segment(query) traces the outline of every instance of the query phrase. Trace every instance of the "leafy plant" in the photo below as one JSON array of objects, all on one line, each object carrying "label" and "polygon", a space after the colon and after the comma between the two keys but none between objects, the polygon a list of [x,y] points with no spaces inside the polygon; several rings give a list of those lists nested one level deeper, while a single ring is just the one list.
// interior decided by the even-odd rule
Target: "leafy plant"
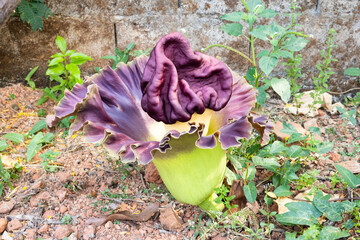
[{"label": "leafy plant", "polygon": [[56,151],[54,152],[51,150],[49,150],[43,154],[42,154],[39,156],[43,159],[42,160],[41,166],[45,168],[43,169],[47,172],[55,172],[58,167],[59,166],[53,165],[53,164],[56,158],[56,157],[61,153]]},{"label": "leafy plant", "polygon": [[[117,47],[115,49],[115,55],[107,55],[100,58],[103,59],[109,59],[113,61],[112,69],[115,69],[117,65],[121,62],[125,63],[126,64],[128,62],[129,58],[130,51],[134,48],[135,44],[136,43],[132,42],[122,51]],[[95,68],[96,71],[99,72],[101,68],[97,68],[99,67]]]},{"label": "leafy plant", "polygon": [[222,203],[224,204],[227,210],[223,212],[223,216],[225,216],[228,214],[231,209],[238,207],[237,205],[231,205],[231,199],[232,201],[235,197],[235,195],[233,195],[229,197],[228,195],[230,191],[225,185],[223,185],[220,187],[215,189],[215,193],[219,196],[215,199],[215,202],[220,203],[218,204]]},{"label": "leafy plant", "polygon": [[321,51],[321,55],[324,59],[322,63],[317,64],[316,66],[319,72],[318,76],[313,79],[315,87],[315,92],[310,93],[310,95],[313,99],[313,100],[312,104],[308,107],[310,107],[310,109],[315,109],[315,105],[318,104],[322,104],[323,102],[320,95],[328,91],[328,87],[327,82],[330,77],[330,76],[334,74],[331,67],[330,66],[331,62],[337,61],[337,59],[333,58],[332,53],[333,49],[338,46],[336,45],[335,45],[333,40],[337,33],[336,32],[333,28],[331,28],[327,37],[326,46],[327,44],[327,50],[325,51]]},{"label": "leafy plant", "polygon": [[345,70],[344,73],[345,74],[351,76],[360,76],[360,68],[349,68]]},{"label": "leafy plant", "polygon": [[83,64],[88,61],[92,61],[92,58],[82,53],[71,50],[67,50],[67,45],[65,39],[57,35],[56,44],[61,52],[55,54],[51,56],[46,73],[50,78],[51,81],[55,80],[59,84],[49,88],[42,89],[43,93],[37,104],[38,105],[42,104],[50,98],[58,102],[64,95],[65,88],[71,90],[73,86],[77,83],[82,84],[83,80],[82,80],[79,66]]},{"label": "leafy plant", "polygon": [[347,119],[352,125],[356,126],[357,124],[356,115],[357,111],[358,110],[354,109],[347,111],[343,108],[338,106],[337,105],[337,110],[341,113],[341,117]]},{"label": "leafy plant", "polygon": [[63,216],[62,220],[61,218],[61,223],[64,224],[71,224],[73,219],[71,215],[69,214],[65,214],[67,215]]},{"label": "leafy plant", "polygon": [[51,14],[51,10],[44,4],[43,0],[21,0],[20,4],[17,7],[15,13],[20,16],[21,20],[25,22],[29,23],[34,32],[38,29],[42,31],[43,25],[43,18],[48,18]]},{"label": "leafy plant", "polygon": [[[222,47],[232,51],[238,54],[248,61],[252,66],[247,72],[246,77],[249,82],[258,89],[257,103],[262,106],[265,104],[266,94],[265,90],[271,86],[281,97],[283,101],[288,102],[290,95],[290,86],[287,80],[283,78],[278,78],[270,76],[271,73],[278,64],[280,59],[293,58],[293,53],[302,50],[306,45],[308,41],[303,37],[308,37],[300,32],[294,30],[294,23],[285,27],[280,26],[273,20],[271,24],[265,25],[255,25],[263,19],[270,19],[279,14],[271,9],[267,9],[261,0],[250,0],[248,1],[242,0],[246,12],[234,12],[223,15],[221,19],[231,22],[222,26],[221,29],[229,35],[242,37],[250,43],[250,57],[243,53],[228,46],[217,44],[211,45],[201,51],[204,51],[212,47]],[[271,44],[271,51],[266,49],[256,52],[255,47],[256,40],[261,40]],[[243,32],[243,25],[239,22],[247,22],[249,31],[247,35]],[[260,84],[262,78],[262,84]]]},{"label": "leafy plant", "polygon": [[5,184],[11,189],[13,189],[11,182],[12,179],[17,179],[18,177],[18,173],[22,171],[23,167],[18,164],[20,163],[17,163],[11,168],[6,169],[3,164],[2,159],[0,154],[0,198],[2,195]]},{"label": "leafy plant", "polygon": [[25,79],[29,85],[34,91],[36,87],[35,85],[35,82],[31,80],[31,78],[33,75],[37,70],[39,66],[37,66],[31,70],[27,75]]}]

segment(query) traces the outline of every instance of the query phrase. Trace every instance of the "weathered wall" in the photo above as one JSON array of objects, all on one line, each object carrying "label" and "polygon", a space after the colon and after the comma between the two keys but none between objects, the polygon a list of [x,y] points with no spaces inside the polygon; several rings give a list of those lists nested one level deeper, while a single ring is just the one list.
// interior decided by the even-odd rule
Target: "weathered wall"
[{"label": "weathered wall", "polygon": [[[44,75],[48,58],[57,51],[54,41],[57,33],[66,39],[70,48],[90,55],[94,60],[90,63],[83,65],[82,70],[89,74],[93,73],[93,67],[102,66],[109,63],[99,57],[109,54],[113,54],[115,43],[121,49],[134,40],[137,49],[146,49],[154,46],[161,36],[174,31],[185,31],[193,49],[198,51],[202,48],[215,43],[228,45],[247,53],[249,52],[249,44],[243,39],[228,36],[218,28],[224,23],[218,18],[225,13],[242,10],[241,1],[233,0],[104,0],[86,0],[82,1],[68,0],[48,0],[47,4],[55,15],[45,21],[43,32],[34,32],[16,17],[11,18],[5,26],[0,31],[0,85],[22,81],[31,68],[40,65],[39,70],[34,77],[44,84],[48,81]],[[336,72],[332,77],[329,85],[332,91],[346,90],[350,88],[360,86],[357,78],[342,75],[346,67],[360,67],[360,1],[356,0],[298,0],[302,15],[298,20],[303,27],[302,32],[314,35],[307,47],[301,52],[304,59],[302,64],[304,76],[301,82],[305,89],[311,87],[312,77],[317,75],[316,64],[321,61],[320,51],[325,49],[325,38],[330,28],[334,28],[338,33],[335,42],[340,46],[334,50],[334,55],[339,61],[333,65]],[[247,63],[238,56],[224,49],[214,48],[206,53],[219,56],[233,69],[245,74],[248,67]],[[264,0],[265,4],[280,12],[290,12],[291,0]],[[277,21],[286,25],[290,19],[277,17]],[[281,68],[274,73],[280,76],[284,74],[284,70]]]}]

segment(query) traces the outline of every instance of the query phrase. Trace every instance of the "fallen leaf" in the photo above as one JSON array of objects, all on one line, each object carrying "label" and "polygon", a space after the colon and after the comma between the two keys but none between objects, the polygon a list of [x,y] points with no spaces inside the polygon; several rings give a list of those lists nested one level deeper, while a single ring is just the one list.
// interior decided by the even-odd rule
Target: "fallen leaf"
[{"label": "fallen leaf", "polygon": [[336,163],[347,169],[353,173],[356,174],[356,173],[360,173],[360,165],[358,161],[356,160],[349,160],[351,161],[347,161]]},{"label": "fallen leaf", "polygon": [[228,197],[235,195],[235,197],[234,199],[230,201],[231,206],[237,205],[237,207],[230,209],[230,212],[233,213],[239,211],[245,207],[247,202],[243,189],[243,185],[242,180],[233,180],[231,188]]},{"label": "fallen leaf", "polygon": [[168,208],[161,209],[159,218],[160,222],[164,229],[172,231],[175,230],[182,228],[182,221],[176,212],[174,211],[173,207],[166,207]]},{"label": "fallen leaf", "polygon": [[88,219],[86,222],[87,225],[94,224],[92,225],[99,226],[109,221],[118,220],[124,220],[140,222],[148,221],[154,213],[158,211],[159,207],[159,203],[154,203],[145,208],[141,213],[135,214],[127,210],[121,211],[120,212],[116,214],[106,215],[101,215],[97,217],[93,217]]}]

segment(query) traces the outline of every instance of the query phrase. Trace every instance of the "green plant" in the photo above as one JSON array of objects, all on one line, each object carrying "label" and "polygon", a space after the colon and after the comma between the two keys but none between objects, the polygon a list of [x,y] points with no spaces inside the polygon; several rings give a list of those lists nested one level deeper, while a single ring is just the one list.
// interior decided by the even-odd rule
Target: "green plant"
[{"label": "green plant", "polygon": [[22,171],[23,167],[18,164],[20,163],[16,163],[12,168],[4,168],[4,167],[1,156],[0,154],[0,198],[2,195],[5,184],[11,189],[13,189],[11,182],[12,179],[17,179],[18,177],[18,173]]},{"label": "green plant", "polygon": [[47,114],[46,115],[46,110],[44,109],[38,109],[37,112],[38,117],[42,117],[42,118],[46,116]]},{"label": "green plant", "polygon": [[10,100],[12,100],[16,98],[17,97],[13,94],[10,94],[9,97]]},{"label": "green plant", "polygon": [[267,193],[268,193],[267,189],[265,187],[265,194],[266,192],[264,199],[266,207],[266,210],[260,209],[258,210],[267,218],[267,222],[260,222],[260,226],[264,228],[265,228],[265,235],[268,235],[271,240],[271,233],[275,226],[274,224],[270,222],[270,218],[276,216],[277,212],[274,211],[270,212],[269,207],[272,204],[273,200],[273,199],[268,197]]},{"label": "green plant", "polygon": [[343,108],[338,106],[337,105],[337,110],[341,113],[341,117],[347,119],[352,125],[356,126],[357,124],[356,115],[357,111],[358,110],[354,109],[347,111]]},{"label": "green plant", "polygon": [[[129,58],[130,51],[134,48],[135,44],[136,43],[132,42],[122,51],[117,47],[115,49],[115,55],[107,55],[100,58],[103,59],[109,59],[113,61],[112,69],[115,69],[117,65],[121,62],[126,64],[128,62]],[[95,68],[96,71],[99,72],[101,68],[97,68],[99,67]]]},{"label": "green plant", "polygon": [[[246,12],[233,12],[222,16],[221,19],[232,22],[222,26],[221,29],[229,35],[242,37],[250,43],[250,57],[239,51],[227,46],[218,44],[214,44],[202,50],[202,52],[212,47],[223,47],[238,54],[248,61],[252,66],[248,71],[245,78],[254,86],[258,89],[257,103],[262,106],[265,104],[266,96],[265,90],[271,86],[275,92],[279,94],[284,101],[288,102],[290,95],[290,86],[287,80],[283,78],[276,78],[269,75],[278,64],[280,59],[293,58],[293,52],[297,52],[304,48],[308,41],[303,37],[309,37],[302,33],[294,30],[294,13],[292,17],[292,24],[285,27],[280,26],[274,20],[268,25],[262,25],[254,26],[263,19],[270,19],[279,14],[271,9],[267,9],[261,0],[250,0],[248,1],[242,0]],[[271,44],[271,51],[265,49],[260,51],[256,52],[255,48],[255,44],[258,39]],[[249,27],[249,31],[246,36],[243,32],[243,28],[242,21],[245,21]],[[260,84],[262,78],[262,84]]]},{"label": "green plant", "polygon": [[61,219],[61,223],[64,224],[71,224],[71,223],[73,219],[71,215],[69,214],[66,215],[62,217],[64,218]]},{"label": "green plant", "polygon": [[320,170],[312,169],[313,170],[309,170],[303,173],[299,176],[299,180],[297,183],[296,189],[298,190],[302,190],[304,188],[311,188],[310,194],[311,193],[322,189],[322,186],[315,185],[315,183],[317,180],[316,175],[317,177],[320,172]]},{"label": "green plant", "polygon": [[229,211],[234,208],[238,207],[238,205],[231,205],[231,199],[232,201],[235,197],[235,195],[229,196],[228,195],[230,191],[225,185],[221,185],[221,187],[215,189],[215,193],[219,196],[215,199],[215,202],[220,203],[218,204],[222,203],[225,205],[226,209],[227,210],[223,212],[223,216],[224,216],[228,215]]},{"label": "green plant", "polygon": [[330,66],[331,62],[337,61],[337,59],[333,58],[332,53],[333,49],[338,46],[334,44],[334,39],[337,33],[336,32],[333,28],[331,28],[327,37],[326,46],[327,44],[327,50],[325,51],[321,51],[321,55],[324,59],[322,63],[318,63],[316,66],[319,72],[318,76],[313,78],[314,86],[315,84],[314,92],[310,93],[310,95],[313,99],[313,100],[312,104],[308,107],[310,107],[310,109],[315,109],[315,105],[318,104],[322,104],[323,102],[320,95],[328,91],[328,86],[327,82],[330,77],[330,76],[334,74],[331,67]]},{"label": "green plant", "polygon": [[344,73],[345,74],[351,76],[360,76],[360,68],[349,68],[345,70]]},{"label": "green plant", "polygon": [[37,66],[31,70],[27,75],[25,79],[29,85],[34,91],[36,87],[35,85],[35,82],[31,80],[31,78],[33,75],[37,70],[39,66]]},{"label": "green plant", "polygon": [[17,7],[15,11],[16,14],[19,15],[22,21],[25,22],[29,23],[34,32],[38,29],[42,31],[43,25],[43,18],[48,18],[51,14],[51,10],[44,4],[43,0],[21,0],[20,4]]},{"label": "green plant", "polygon": [[55,54],[51,56],[46,73],[50,78],[51,81],[55,80],[59,84],[48,88],[42,89],[43,93],[37,104],[38,105],[42,104],[50,98],[58,102],[64,95],[65,88],[71,90],[73,86],[77,83],[82,84],[83,80],[82,80],[79,66],[83,64],[88,61],[92,61],[92,58],[82,53],[71,50],[67,50],[67,45],[65,39],[57,35],[56,44],[61,52]]},{"label": "green plant", "polygon": [[56,158],[56,157],[61,153],[56,151],[54,152],[51,150],[49,150],[43,154],[42,154],[39,156],[43,159],[42,160],[41,166],[44,167],[45,171],[48,172],[55,172],[58,167],[59,169],[59,166],[53,165],[54,162]]}]

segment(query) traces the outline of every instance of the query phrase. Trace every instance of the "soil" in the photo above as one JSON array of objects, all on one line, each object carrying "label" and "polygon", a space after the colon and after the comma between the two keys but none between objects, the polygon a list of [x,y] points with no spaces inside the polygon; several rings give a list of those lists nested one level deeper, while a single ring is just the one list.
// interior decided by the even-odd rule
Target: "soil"
[{"label": "soil", "polygon": [[[13,190],[5,185],[0,201],[0,229],[5,226],[2,239],[193,239],[201,229],[206,227],[209,217],[197,207],[179,203],[171,196],[158,178],[146,177],[151,183],[145,180],[146,166],[139,166],[135,164],[122,164],[117,160],[111,159],[101,146],[87,143],[79,132],[68,136],[66,128],[55,129],[56,136],[50,144],[44,145],[30,161],[26,161],[28,139],[17,145],[11,143],[9,148],[0,153],[7,168],[17,163],[23,167],[12,182]],[[303,164],[303,172],[314,168],[320,171],[316,184],[331,185],[329,178],[335,173],[334,163],[349,161],[353,165],[359,164],[360,135],[359,128],[355,128],[338,115],[332,115],[322,110],[321,115],[315,118],[324,139],[336,142],[334,150],[320,158],[316,158]],[[40,120],[47,114],[52,114],[55,103],[50,100],[40,106],[35,105],[43,92],[19,84],[0,89],[0,137],[7,133],[14,132],[25,134]],[[126,212],[139,213],[155,202],[161,207],[146,221],[121,220],[109,221],[98,226],[90,220],[100,216]],[[266,109],[272,119],[292,121],[302,124],[308,120],[304,117],[285,114],[283,110],[284,104],[279,100],[271,98]],[[237,233],[214,227],[203,239],[244,239]],[[256,214],[258,221],[265,220],[258,209],[266,209],[263,199],[264,188],[260,186],[258,192],[258,201],[247,207]],[[284,239],[284,232],[293,228],[280,225],[274,221],[275,229],[272,234],[272,239]],[[44,168],[42,154],[50,150],[60,153],[54,160],[48,162],[50,168]],[[337,193],[341,197],[348,198],[347,191],[328,188],[327,193]],[[255,182],[261,182],[265,171],[258,171]],[[248,219],[244,225],[254,226],[253,222]],[[277,205],[273,204],[272,208],[277,211]],[[239,233],[244,233],[244,229],[239,228]],[[50,131],[44,128],[44,134]],[[175,210],[169,212],[169,208]]]}]

